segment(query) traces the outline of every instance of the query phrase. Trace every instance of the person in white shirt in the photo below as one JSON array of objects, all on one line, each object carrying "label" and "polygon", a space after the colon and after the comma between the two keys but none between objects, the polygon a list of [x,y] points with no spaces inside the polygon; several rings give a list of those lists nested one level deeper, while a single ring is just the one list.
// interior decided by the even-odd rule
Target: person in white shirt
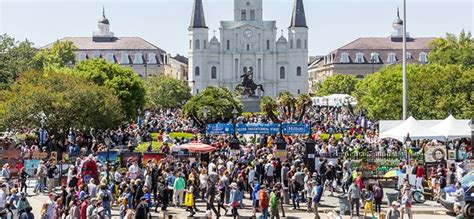
[{"label": "person in white shirt", "polygon": [[3,210],[5,208],[6,204],[6,200],[7,196],[4,190],[5,188],[4,184],[3,183],[1,186],[0,184],[0,210]]},{"label": "person in white shirt", "polygon": [[269,162],[264,166],[266,179],[269,186],[271,186],[273,185],[274,173],[274,167],[271,161],[267,161]]},{"label": "person in white shirt", "polygon": [[95,184],[95,180],[93,179],[92,178],[87,186],[88,188],[88,193],[90,197],[96,197],[97,193],[97,185]]},{"label": "person in white shirt", "polygon": [[47,208],[48,215],[48,219],[54,219],[55,211],[56,204],[54,200],[55,200],[55,196],[57,196],[53,193],[50,193],[49,196],[49,200],[47,201],[48,205],[48,210]]},{"label": "person in white shirt", "polygon": [[130,166],[128,170],[129,174],[129,178],[132,179],[136,179],[140,170],[139,165],[138,167],[137,161],[133,161],[132,165]]}]

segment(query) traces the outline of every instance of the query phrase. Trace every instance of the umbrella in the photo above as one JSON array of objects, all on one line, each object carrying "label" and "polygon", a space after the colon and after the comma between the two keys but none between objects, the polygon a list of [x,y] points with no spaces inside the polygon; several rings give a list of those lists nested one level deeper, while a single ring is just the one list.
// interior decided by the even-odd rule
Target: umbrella
[{"label": "umbrella", "polygon": [[185,144],[177,146],[176,147],[176,148],[181,149],[186,149],[191,152],[198,153],[207,153],[216,150],[216,148],[212,146],[198,142],[193,142]]},{"label": "umbrella", "polygon": [[396,177],[401,174],[403,173],[399,170],[390,170],[392,171],[388,171],[384,176],[386,178],[391,178]]}]

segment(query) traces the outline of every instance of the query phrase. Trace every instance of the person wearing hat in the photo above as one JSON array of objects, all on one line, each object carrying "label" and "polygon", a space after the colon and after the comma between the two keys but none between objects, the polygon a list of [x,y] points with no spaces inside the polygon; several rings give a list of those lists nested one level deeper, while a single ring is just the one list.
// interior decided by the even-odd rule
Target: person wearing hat
[{"label": "person wearing hat", "polygon": [[138,219],[149,218],[147,217],[149,213],[148,203],[145,197],[144,196],[140,198],[140,202],[137,206],[135,212],[135,218]]},{"label": "person wearing hat", "polygon": [[400,219],[401,215],[399,209],[398,211],[398,207],[401,205],[396,201],[392,201],[391,206],[388,210],[386,216],[387,219]]},{"label": "person wearing hat", "polygon": [[[87,206],[85,218],[88,219],[92,219],[93,217],[93,213],[95,209],[97,202],[98,201],[97,198],[92,198],[91,200],[90,198],[89,205]],[[81,219],[84,218],[81,213]]]},{"label": "person wearing hat", "polygon": [[238,206],[240,202],[240,198],[241,198],[240,192],[237,187],[237,183],[234,182],[230,184],[230,190],[231,188],[230,194],[230,198],[229,198],[232,214],[233,218],[236,219],[238,214]]},{"label": "person wearing hat", "polygon": [[3,165],[1,174],[7,182],[9,182],[11,178],[10,175],[10,168],[8,163],[7,163]]}]

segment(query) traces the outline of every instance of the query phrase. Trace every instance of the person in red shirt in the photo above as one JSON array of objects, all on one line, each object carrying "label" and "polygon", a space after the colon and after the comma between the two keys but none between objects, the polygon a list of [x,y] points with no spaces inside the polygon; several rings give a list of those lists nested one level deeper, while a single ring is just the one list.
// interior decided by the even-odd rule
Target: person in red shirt
[{"label": "person in red shirt", "polygon": [[418,163],[416,171],[416,183],[415,185],[417,190],[421,190],[423,192],[424,190],[422,184],[423,177],[425,174],[424,170],[421,163]]},{"label": "person in red shirt", "polygon": [[90,198],[87,194],[84,199],[84,200],[80,206],[80,219],[87,219],[87,209],[90,199]]}]

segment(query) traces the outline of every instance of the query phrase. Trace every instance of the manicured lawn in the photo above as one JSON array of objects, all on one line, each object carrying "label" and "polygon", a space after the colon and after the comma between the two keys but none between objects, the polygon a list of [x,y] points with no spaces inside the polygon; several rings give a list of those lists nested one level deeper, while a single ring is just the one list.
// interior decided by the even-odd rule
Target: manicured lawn
[{"label": "manicured lawn", "polygon": [[[150,143],[151,142],[142,142],[144,143],[139,144],[135,150],[135,152],[142,153],[147,152],[147,149]],[[162,142],[158,142],[154,141],[152,143],[152,151],[154,152],[158,152],[160,149],[162,145]]]},{"label": "manicured lawn", "polygon": [[180,138],[190,139],[194,137],[194,135],[190,133],[178,132],[172,132],[174,133],[169,133],[169,137],[172,138],[173,138],[182,139]]}]

